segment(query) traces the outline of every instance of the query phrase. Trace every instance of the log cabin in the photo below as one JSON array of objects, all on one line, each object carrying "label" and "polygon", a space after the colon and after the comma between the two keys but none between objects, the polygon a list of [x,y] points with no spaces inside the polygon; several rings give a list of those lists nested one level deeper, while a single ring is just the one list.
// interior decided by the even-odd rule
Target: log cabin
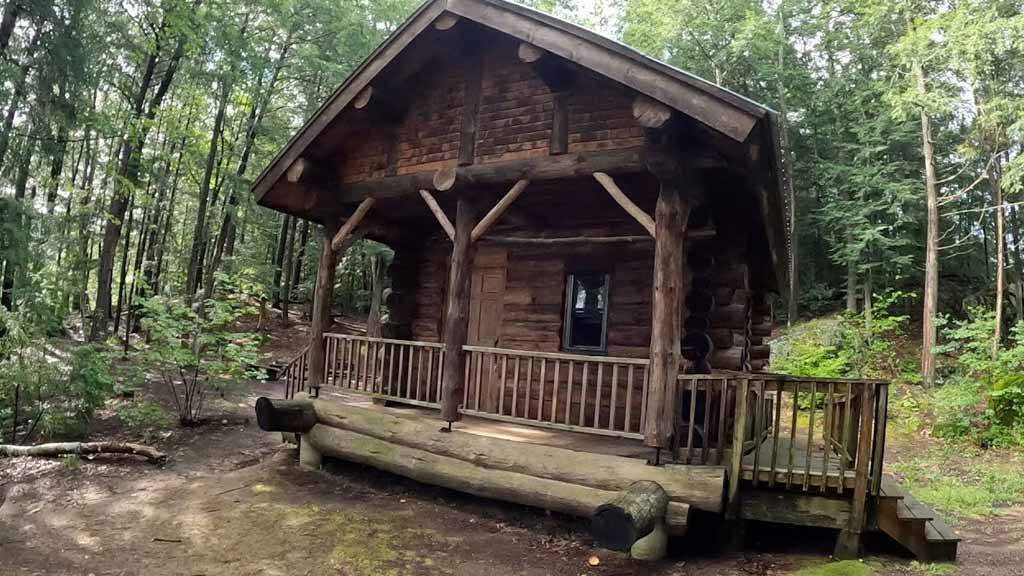
[{"label": "log cabin", "polygon": [[[722,516],[738,527],[745,519],[837,529],[836,557],[858,556],[863,533],[881,530],[923,559],[953,559],[958,539],[938,518],[883,474],[888,382],[873,380],[804,378],[768,372],[773,298],[785,286],[789,252],[776,114],[764,106],[563,20],[502,0],[428,0],[351,74],[252,184],[259,205],[317,223],[323,228],[309,346],[285,369],[283,398],[261,398],[256,407],[261,428],[299,434],[301,463],[317,467],[323,455],[344,459],[453,489],[590,518],[597,542],[641,557],[663,548],[665,534],[685,534],[691,509]],[[335,265],[356,238],[372,239],[394,249],[382,338],[330,331]]]}]

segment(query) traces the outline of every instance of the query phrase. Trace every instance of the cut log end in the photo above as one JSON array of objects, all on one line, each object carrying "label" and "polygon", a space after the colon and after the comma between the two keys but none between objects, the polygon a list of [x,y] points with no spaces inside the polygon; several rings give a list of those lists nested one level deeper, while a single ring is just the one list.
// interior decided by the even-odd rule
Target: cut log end
[{"label": "cut log end", "polygon": [[437,18],[434,22],[434,27],[438,30],[445,31],[450,29],[458,23],[459,19],[458,15],[449,12],[445,12],[440,15]]},{"label": "cut log end", "polygon": [[447,191],[452,189],[456,182],[458,173],[455,164],[438,169],[433,176],[433,184],[435,189],[439,191]]},{"label": "cut log end", "polygon": [[543,49],[526,42],[521,42],[518,47],[518,58],[525,63],[533,63],[539,61],[544,56],[545,52]]},{"label": "cut log end", "polygon": [[634,101],[632,105],[633,116],[637,123],[644,127],[651,128],[661,128],[671,117],[671,109],[662,103],[643,95],[639,95]]},{"label": "cut log end", "polygon": [[619,551],[628,551],[636,541],[650,534],[658,522],[663,521],[666,514],[669,501],[668,495],[658,483],[649,481],[640,481],[633,484],[609,502],[601,505],[595,511],[591,520],[591,532],[596,541],[603,547]]},{"label": "cut log end", "polygon": [[265,431],[301,433],[305,433],[315,425],[317,421],[312,402],[308,399],[283,400],[261,397],[256,401],[255,408],[258,426]]},{"label": "cut log end", "polygon": [[355,97],[352,102],[353,107],[356,109],[362,109],[366,107],[372,98],[373,92],[372,86],[365,86]]}]

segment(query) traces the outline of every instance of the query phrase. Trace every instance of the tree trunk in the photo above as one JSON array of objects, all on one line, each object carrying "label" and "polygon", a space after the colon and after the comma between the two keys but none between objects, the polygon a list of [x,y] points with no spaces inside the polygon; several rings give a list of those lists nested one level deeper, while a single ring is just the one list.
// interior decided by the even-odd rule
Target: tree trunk
[{"label": "tree trunk", "polygon": [[788,208],[789,240],[789,277],[787,301],[787,325],[791,327],[798,314],[797,298],[798,290],[798,232],[796,218],[795,172],[789,136],[789,128],[787,115],[786,92],[781,71],[785,69],[785,49],[788,45],[785,24],[785,16],[783,12],[783,4],[780,2],[777,8],[778,14],[778,31],[779,37],[777,83],[777,90],[779,106],[780,132],[782,149],[785,166],[785,179]]},{"label": "tree trunk", "polygon": [[116,312],[114,315],[114,334],[118,331],[120,324],[123,302],[125,294],[125,281],[127,274],[127,262],[128,262],[134,211],[134,194],[131,194],[128,201],[127,216],[127,220],[124,237],[118,287],[118,295],[116,307]]},{"label": "tree trunk", "polygon": [[[98,341],[105,335],[108,327],[107,320],[111,310],[113,270],[116,252],[121,233],[121,223],[125,214],[129,192],[139,183],[142,151],[148,136],[149,129],[170,87],[185,49],[186,34],[182,33],[178,37],[175,48],[165,69],[158,88],[146,108],[145,99],[154,77],[160,46],[159,34],[166,29],[168,13],[165,13],[154,49],[148,58],[142,81],[136,94],[133,106],[133,116],[129,126],[134,126],[135,137],[127,139],[122,148],[113,193],[108,210],[100,252],[96,302],[89,340]],[[196,0],[192,8],[198,8],[202,0]],[[145,107],[147,113],[141,114]]]},{"label": "tree trunk", "polygon": [[283,285],[281,291],[282,295],[281,304],[281,325],[286,327],[290,324],[289,307],[291,296],[291,281],[292,269],[294,258],[295,239],[297,224],[297,218],[293,217],[289,217],[290,223],[287,238],[282,281]]},{"label": "tree trunk", "polygon": [[659,484],[649,481],[638,481],[606,503],[596,509],[591,520],[591,532],[600,546],[619,551],[629,551],[635,542],[651,533],[659,522],[663,522],[669,503],[669,496]]},{"label": "tree trunk", "polygon": [[203,177],[198,194],[199,204],[196,212],[190,256],[187,273],[185,293],[186,300],[190,301],[199,289],[199,278],[202,256],[207,244],[207,213],[210,201],[211,184],[218,158],[219,146],[224,125],[228,100],[231,89],[231,84],[226,78],[222,78],[220,95],[210,139]]},{"label": "tree trunk", "polygon": [[996,285],[995,294],[995,322],[992,347],[992,354],[993,360],[998,355],[1002,339],[1003,305],[1005,286],[1005,248],[1004,205],[1001,184],[1001,167],[997,161],[990,165],[988,174],[993,196],[993,204],[995,208],[996,236],[996,250],[995,281]]},{"label": "tree trunk", "polygon": [[[920,115],[923,153],[924,158],[927,207],[927,227],[924,290],[922,321],[922,352],[921,364],[922,382],[927,387],[933,386],[935,381],[936,363],[935,347],[937,334],[936,321],[938,290],[938,266],[939,219],[937,189],[937,178],[934,162],[934,150],[932,140],[930,119],[926,110],[922,108]],[[921,64],[915,60],[913,67],[913,73],[920,97],[924,98],[927,93],[926,79]]]},{"label": "tree trunk", "polygon": [[309,359],[310,363],[308,389],[314,391],[318,396],[319,387],[324,381],[325,348],[324,333],[330,328],[333,299],[333,291],[338,258],[343,256],[350,242],[343,245],[336,253],[332,246],[333,237],[338,231],[338,226],[325,226],[320,246],[317,276],[313,298],[313,309],[311,315]]},{"label": "tree trunk", "polygon": [[23,10],[22,0],[8,0],[5,5],[3,10],[2,17],[0,17],[0,55],[6,54],[10,39],[16,26],[18,18]]},{"label": "tree trunk", "polygon": [[385,272],[383,258],[380,254],[370,257],[371,293],[371,298],[367,323],[367,335],[371,337],[380,337],[382,333],[381,318],[380,310],[382,303],[383,288]]},{"label": "tree trunk", "polygon": [[285,252],[286,252],[288,231],[291,221],[291,217],[284,213],[281,217],[281,227],[278,234],[277,248],[274,257],[273,263],[274,267],[273,286],[273,306],[280,308],[281,304],[281,296],[283,269]]}]

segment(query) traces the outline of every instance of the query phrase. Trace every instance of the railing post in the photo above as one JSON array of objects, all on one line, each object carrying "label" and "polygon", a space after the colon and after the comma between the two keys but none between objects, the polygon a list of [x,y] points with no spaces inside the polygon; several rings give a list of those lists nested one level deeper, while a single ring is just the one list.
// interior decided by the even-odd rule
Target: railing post
[{"label": "railing post", "polygon": [[660,190],[655,209],[655,243],[651,334],[650,343],[650,380],[647,401],[646,421],[643,429],[646,445],[658,449],[669,448],[677,411],[676,400],[677,377],[681,360],[681,346],[682,328],[681,313],[684,296],[685,234],[690,205],[681,190],[683,179],[682,168],[673,159],[659,157],[652,159],[649,169],[660,180]]},{"label": "railing post", "polygon": [[861,545],[861,534],[865,525],[872,443],[873,437],[872,428],[875,383],[861,382],[861,408],[859,426],[859,436],[855,467],[855,484],[851,511],[847,527],[841,531],[835,547],[834,556],[839,559],[851,559],[859,556]]},{"label": "railing post", "polygon": [[310,394],[315,397],[319,397],[319,389],[324,380],[325,348],[324,332],[331,322],[331,307],[336,264],[337,260],[332,244],[332,240],[337,230],[337,226],[324,226],[320,249],[320,254],[314,296],[310,334],[308,384]]},{"label": "railing post", "polygon": [[728,480],[728,492],[726,514],[728,518],[736,518],[738,514],[739,502],[738,497],[742,471],[743,447],[745,440],[745,426],[747,411],[747,401],[749,382],[747,378],[736,379],[736,396],[733,423],[733,433],[730,466],[730,472]]},{"label": "railing post", "polygon": [[475,221],[475,216],[467,198],[460,196],[457,202],[456,229],[451,258],[444,334],[445,353],[442,382],[442,418],[450,423],[462,419],[458,409],[463,396],[465,356],[463,348],[467,340],[470,291],[470,270],[472,261],[471,248],[471,234]]}]

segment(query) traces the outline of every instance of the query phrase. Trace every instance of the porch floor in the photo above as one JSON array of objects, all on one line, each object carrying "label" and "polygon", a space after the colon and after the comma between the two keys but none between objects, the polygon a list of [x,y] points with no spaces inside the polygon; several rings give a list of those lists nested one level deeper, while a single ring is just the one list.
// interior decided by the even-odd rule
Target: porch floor
[{"label": "porch floor", "polygon": [[[788,436],[773,437],[769,436],[760,442],[756,452],[752,450],[742,459],[742,476],[744,480],[754,481],[755,457],[758,474],[757,483],[771,483],[773,467],[775,476],[774,483],[786,483],[788,479],[792,485],[803,486],[805,474],[808,478],[807,485],[821,487],[823,472],[827,480],[827,486],[839,489],[840,483],[840,456],[834,453],[829,453],[827,463],[824,447],[814,444],[808,454],[807,438],[798,436],[794,439]],[[846,464],[842,473],[845,486],[851,488],[855,479],[855,472]],[[773,450],[775,454],[775,466],[772,465]],[[790,454],[792,458],[790,467]]]},{"label": "porch floor", "polygon": [[[581,452],[610,455],[640,459],[653,459],[654,450],[644,445],[642,440],[569,431],[537,426],[525,422],[521,424],[495,420],[464,414],[463,419],[453,425],[454,429],[467,433],[519,442],[558,447]],[[374,403],[371,397],[333,387],[322,387],[321,398],[339,401],[364,408],[387,413],[396,417],[436,421],[439,429],[446,424],[440,417],[437,409],[399,403],[393,400],[386,405],[382,403]]]}]

